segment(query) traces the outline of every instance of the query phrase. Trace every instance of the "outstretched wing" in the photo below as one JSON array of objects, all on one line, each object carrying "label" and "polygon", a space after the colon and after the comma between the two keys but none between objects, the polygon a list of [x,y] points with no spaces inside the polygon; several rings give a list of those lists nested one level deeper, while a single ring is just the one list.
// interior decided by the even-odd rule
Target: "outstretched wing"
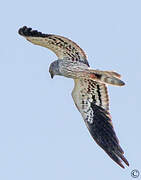
[{"label": "outstretched wing", "polygon": [[118,164],[123,168],[125,168],[124,167],[121,162],[121,158],[126,164],[126,165],[130,165],[126,159],[123,155],[124,153],[122,149],[119,144],[119,142],[114,130],[109,112],[109,106],[107,89],[106,85],[90,80],[81,79],[77,79],[76,81],[75,79],[75,86],[72,93],[72,96],[77,107],[83,117],[87,127],[88,127],[89,131],[93,138],[102,149]]},{"label": "outstretched wing", "polygon": [[20,27],[19,32],[18,30],[19,34],[25,37],[26,39],[34,44],[42,46],[47,48],[53,51],[57,56],[60,59],[68,58],[69,59],[72,61],[78,61],[82,62],[87,65],[89,66],[85,52],[75,43],[72,41],[64,37],[57,35],[50,34],[46,34],[39,32],[35,30],[32,30],[32,28],[28,28],[25,26],[21,28]]}]

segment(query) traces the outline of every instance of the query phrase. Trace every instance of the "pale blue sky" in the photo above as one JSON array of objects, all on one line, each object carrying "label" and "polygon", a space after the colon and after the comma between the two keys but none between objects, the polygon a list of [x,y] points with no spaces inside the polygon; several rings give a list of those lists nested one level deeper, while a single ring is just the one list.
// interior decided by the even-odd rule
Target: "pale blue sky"
[{"label": "pale blue sky", "polygon": [[[140,143],[141,133],[141,107],[140,103],[141,97],[141,39],[141,0],[120,0],[116,1],[110,0],[92,0],[82,1],[70,0],[72,1],[60,0],[20,1],[16,0],[10,1],[6,0],[1,2],[0,12],[1,22],[1,38],[0,47],[1,51],[0,64],[0,160],[0,180],[79,180],[106,179],[111,180],[115,179],[128,180],[132,179],[130,174],[131,170],[135,168],[141,171],[141,147]],[[121,88],[117,87],[109,87],[110,101],[110,108],[114,126],[121,145],[130,164],[129,168],[123,169],[114,163],[107,155],[92,139],[86,127],[80,114],[75,107],[71,96],[71,92],[73,88],[73,81],[62,77],[56,77],[52,80],[48,72],[49,64],[58,58],[50,51],[42,47],[34,46],[18,35],[17,30],[24,25],[29,26],[43,32],[57,34],[68,37],[75,41],[86,51],[91,67],[103,70],[114,70],[122,74],[122,79],[126,82],[126,86]]]}]

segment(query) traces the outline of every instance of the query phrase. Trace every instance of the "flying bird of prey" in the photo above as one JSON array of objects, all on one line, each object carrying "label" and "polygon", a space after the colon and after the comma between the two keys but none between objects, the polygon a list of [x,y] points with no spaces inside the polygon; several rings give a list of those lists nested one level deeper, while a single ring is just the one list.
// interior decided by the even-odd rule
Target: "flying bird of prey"
[{"label": "flying bird of prey", "polygon": [[91,135],[98,145],[119,165],[124,168],[122,161],[129,166],[127,159],[123,156],[124,152],[120,146],[119,141],[115,133],[111,119],[109,111],[109,103],[107,89],[107,85],[123,86],[124,82],[120,80],[121,75],[113,71],[102,71],[91,69],[88,62],[87,57],[85,53],[77,44],[70,40],[64,37],[57,35],[49,34],[45,34],[24,26],[24,27],[20,28],[18,32],[29,41],[34,44],[42,46],[47,48],[53,51],[59,59],[51,63],[49,70],[52,79],[56,75],[65,76],[65,77],[74,79],[75,86],[72,92],[72,96],[75,104],[77,108],[81,114],[88,129]]}]

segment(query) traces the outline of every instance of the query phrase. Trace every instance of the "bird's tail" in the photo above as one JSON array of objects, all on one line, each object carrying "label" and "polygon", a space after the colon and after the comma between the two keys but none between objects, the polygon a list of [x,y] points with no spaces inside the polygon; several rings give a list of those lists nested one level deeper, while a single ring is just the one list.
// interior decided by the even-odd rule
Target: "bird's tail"
[{"label": "bird's tail", "polygon": [[99,82],[103,83],[117,86],[122,86],[126,84],[121,80],[120,79],[121,75],[113,71],[105,71],[93,70],[89,69],[89,75],[90,79],[92,79]]}]

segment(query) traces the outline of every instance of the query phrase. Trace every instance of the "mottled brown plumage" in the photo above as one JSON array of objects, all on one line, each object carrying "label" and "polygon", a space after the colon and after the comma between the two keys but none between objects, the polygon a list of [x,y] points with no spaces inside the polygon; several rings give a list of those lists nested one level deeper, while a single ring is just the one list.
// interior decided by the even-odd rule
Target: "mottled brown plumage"
[{"label": "mottled brown plumage", "polygon": [[87,57],[83,50],[74,42],[64,37],[56,35],[49,34],[45,34],[24,26],[19,29],[19,34],[25,37],[26,39],[34,44],[42,46],[47,48],[53,51],[57,55],[58,59],[51,64],[49,69],[52,79],[54,75],[66,76],[65,77],[74,79],[75,84],[74,88],[72,92],[72,96],[76,106],[81,114],[89,131],[93,138],[100,147],[118,164],[124,169],[122,162],[123,160],[128,167],[130,165],[124,156],[124,153],[122,149],[119,144],[119,141],[115,133],[111,119],[109,111],[109,101],[106,84],[109,84],[119,86],[123,86],[124,82],[120,80],[120,74],[112,71],[103,71],[91,69],[88,62]]}]

